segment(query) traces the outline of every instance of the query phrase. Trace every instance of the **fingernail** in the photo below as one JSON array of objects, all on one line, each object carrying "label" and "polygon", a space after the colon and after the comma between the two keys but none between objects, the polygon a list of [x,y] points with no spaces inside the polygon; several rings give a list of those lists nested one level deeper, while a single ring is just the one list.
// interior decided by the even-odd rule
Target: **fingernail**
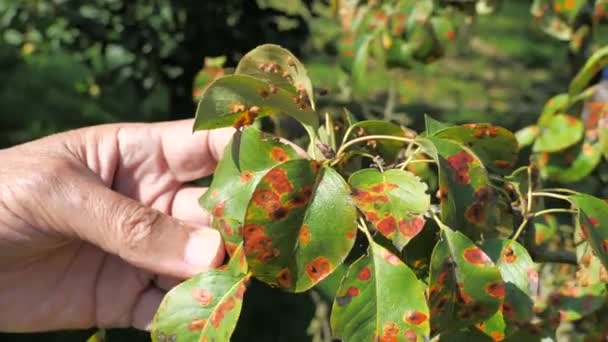
[{"label": "fingernail", "polygon": [[185,255],[185,262],[195,267],[201,271],[218,266],[223,260],[224,251],[221,237],[218,231],[208,228],[201,228],[192,232],[186,246]]}]

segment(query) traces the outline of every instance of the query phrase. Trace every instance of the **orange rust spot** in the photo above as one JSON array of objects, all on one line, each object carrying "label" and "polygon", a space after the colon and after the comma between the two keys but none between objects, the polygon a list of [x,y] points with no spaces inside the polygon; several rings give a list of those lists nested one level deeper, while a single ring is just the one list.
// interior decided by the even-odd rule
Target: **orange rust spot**
[{"label": "orange rust spot", "polygon": [[505,336],[504,334],[498,331],[494,331],[490,333],[491,338],[492,336],[493,341],[500,341],[504,340]]},{"label": "orange rust spot", "polygon": [[499,168],[504,169],[511,167],[512,163],[510,161],[502,160],[494,160],[494,165]]},{"label": "orange rust spot", "polygon": [[419,325],[427,321],[428,319],[427,315],[421,312],[417,311],[410,311],[403,316],[403,321],[406,323],[413,325]]},{"label": "orange rust spot", "polygon": [[292,286],[292,277],[290,272],[288,268],[284,268],[277,274],[277,278],[279,285],[283,288],[291,288]]},{"label": "orange rust spot", "polygon": [[599,220],[595,217],[589,216],[588,219],[591,224],[596,227],[599,225]]},{"label": "orange rust spot", "polygon": [[446,32],[445,36],[448,41],[454,41],[456,37],[456,34],[454,30],[450,30]]},{"label": "orange rust spot", "polygon": [[332,266],[330,262],[327,258],[323,256],[319,256],[310,262],[306,265],[306,271],[308,276],[312,281],[317,282],[325,278],[332,270]]},{"label": "orange rust spot", "polygon": [[233,103],[229,105],[229,110],[231,113],[235,113],[244,112],[246,109],[245,105],[238,103]]},{"label": "orange rust spot", "polygon": [[408,342],[416,342],[418,339],[418,337],[416,333],[412,329],[408,329],[404,331],[404,336]]},{"label": "orange rust spot", "polygon": [[194,298],[200,305],[204,306],[208,306],[213,300],[213,296],[212,292],[206,289],[195,289],[192,294]]},{"label": "orange rust spot", "polygon": [[222,216],[224,212],[225,206],[225,201],[221,201],[217,203],[216,204],[212,210],[212,214],[217,217]]},{"label": "orange rust spot", "polygon": [[249,171],[243,171],[240,177],[241,183],[244,184],[248,183],[252,179],[253,179],[255,175],[253,172]]},{"label": "orange rust spot", "polygon": [[195,319],[188,324],[188,330],[191,331],[201,331],[204,327],[205,326],[207,321],[204,319]]},{"label": "orange rust spot", "polygon": [[466,151],[462,151],[458,153],[447,158],[448,165],[455,171],[455,179],[456,183],[463,184],[470,184],[469,169],[469,164],[474,161],[473,157]]},{"label": "orange rust spot", "polygon": [[365,268],[361,269],[357,276],[358,279],[362,281],[368,281],[371,277],[371,271],[369,267],[363,267]]},{"label": "orange rust spot", "polygon": [[273,147],[271,150],[271,158],[276,161],[279,162],[283,162],[289,159],[289,157],[286,151],[283,149],[279,147]]},{"label": "orange rust spot", "polygon": [[566,0],[564,6],[564,7],[566,10],[570,10],[574,9],[575,5],[575,0]]},{"label": "orange rust spot", "polygon": [[377,222],[376,223],[377,228],[379,232],[385,236],[389,236],[396,230],[397,226],[396,219],[392,216],[388,216]]},{"label": "orange rust spot", "polygon": [[262,263],[265,263],[276,257],[280,255],[280,250],[275,248],[273,249],[267,249],[262,251],[257,255],[256,260]]},{"label": "orange rust spot", "polygon": [[476,265],[486,265],[491,263],[491,261],[489,257],[479,248],[475,246],[465,249],[463,254],[465,259],[469,262]]},{"label": "orange rust spot", "polygon": [[486,286],[485,289],[487,293],[494,297],[501,298],[505,296],[505,291],[506,293],[505,287],[503,282],[499,282],[495,283],[492,283]]},{"label": "orange rust spot", "polygon": [[411,238],[417,235],[423,228],[425,223],[425,219],[421,216],[417,216],[408,221],[404,219],[399,222],[399,230],[402,235],[406,237]]},{"label": "orange rust spot", "polygon": [[356,236],[356,231],[357,233],[356,229],[352,229],[348,231],[347,230],[346,235],[347,239],[351,240],[355,238]]},{"label": "orange rust spot", "polygon": [[576,125],[578,123],[578,119],[575,118],[575,117],[568,115],[566,115],[566,119],[569,125]]},{"label": "orange rust spot", "polygon": [[303,224],[300,229],[299,234],[299,241],[303,244],[305,245],[309,243],[310,241],[310,227],[305,224]]},{"label": "orange rust spot", "polygon": [[504,260],[508,263],[512,263],[516,261],[517,257],[513,249],[509,244],[504,250],[503,252]]},{"label": "orange rust spot", "polygon": [[438,275],[437,282],[439,285],[444,284],[446,280],[447,280],[449,276],[449,272],[447,271],[443,271]]},{"label": "orange rust spot", "polygon": [[230,297],[220,304],[211,318],[211,322],[214,328],[216,328],[216,329],[220,326],[221,322],[224,318],[226,313],[234,308],[235,302],[234,298]]},{"label": "orange rust spot", "polygon": [[220,194],[219,193],[218,191],[212,191],[210,196],[212,200],[213,199],[218,198],[216,197]]},{"label": "orange rust spot", "polygon": [[485,212],[483,204],[479,202],[475,202],[470,206],[469,206],[465,212],[465,219],[469,222],[477,225],[482,224],[485,220]]},{"label": "orange rust spot", "polygon": [[312,187],[310,186],[306,186],[302,187],[301,191],[297,192],[295,196],[291,199],[290,199],[288,203],[288,207],[292,208],[296,207],[300,207],[307,204],[309,202],[310,198],[312,195]]},{"label": "orange rust spot", "polygon": [[235,293],[235,298],[241,300],[242,300],[246,291],[247,287],[247,286],[245,282],[241,282],[238,287]]},{"label": "orange rust spot", "polygon": [[225,242],[224,243],[226,251],[230,257],[231,256],[234,255],[235,252],[238,247],[238,245],[227,241]]}]

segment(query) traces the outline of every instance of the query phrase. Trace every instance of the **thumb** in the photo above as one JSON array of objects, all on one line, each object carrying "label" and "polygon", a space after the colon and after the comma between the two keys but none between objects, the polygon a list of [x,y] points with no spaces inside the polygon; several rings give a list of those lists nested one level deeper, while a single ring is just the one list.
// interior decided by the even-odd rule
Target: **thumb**
[{"label": "thumb", "polygon": [[224,257],[224,247],[219,231],[206,227],[196,227],[185,223],[119,194],[99,184],[93,185],[89,183],[85,195],[79,195],[77,208],[70,217],[72,229],[79,237],[92,243],[111,253],[119,256],[131,264],[159,274],[185,278],[210,268],[220,266]]}]

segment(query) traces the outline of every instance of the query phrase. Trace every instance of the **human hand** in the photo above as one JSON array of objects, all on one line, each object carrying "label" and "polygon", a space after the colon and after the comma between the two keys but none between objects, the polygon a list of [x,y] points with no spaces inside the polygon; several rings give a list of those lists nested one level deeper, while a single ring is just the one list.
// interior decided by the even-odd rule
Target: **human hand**
[{"label": "human hand", "polygon": [[179,280],[222,263],[225,249],[218,232],[209,228],[211,218],[196,205],[204,189],[183,185],[188,182],[212,173],[223,150],[231,136],[230,128],[191,134],[192,120],[183,121],[153,124],[122,124],[98,126],[63,133],[0,151],[0,331],[21,332],[98,327],[147,327],[166,290]]}]

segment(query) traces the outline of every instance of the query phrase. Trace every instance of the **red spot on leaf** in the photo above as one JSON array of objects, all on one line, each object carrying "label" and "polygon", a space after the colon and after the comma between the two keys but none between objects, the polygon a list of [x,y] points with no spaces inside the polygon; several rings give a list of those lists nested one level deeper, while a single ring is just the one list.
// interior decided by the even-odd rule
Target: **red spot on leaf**
[{"label": "red spot on leaf", "polygon": [[357,230],[355,229],[350,229],[352,230],[348,230],[345,235],[346,235],[346,238],[350,240],[354,239],[356,235]]},{"label": "red spot on leaf", "polygon": [[306,265],[306,270],[307,274],[312,281],[317,282],[325,278],[332,270],[332,266],[330,262],[327,258],[323,256],[319,256],[310,262]]},{"label": "red spot on leaf", "polygon": [[310,241],[310,228],[305,224],[303,224],[300,229],[299,234],[299,241],[303,244],[305,245],[309,243]]},{"label": "red spot on leaf", "polygon": [[504,169],[508,168],[512,166],[512,164],[510,161],[504,160],[494,160],[493,163],[496,167],[503,169]]},{"label": "red spot on leaf", "polygon": [[498,128],[494,126],[488,125],[479,124],[474,126],[473,129],[474,130],[473,135],[475,138],[480,139],[486,137],[494,137],[498,136]]},{"label": "red spot on leaf", "polygon": [[386,249],[382,249],[380,254],[383,259],[390,264],[395,265],[399,265],[400,261],[400,260],[398,257],[387,250]]},{"label": "red spot on leaf", "polygon": [[229,256],[235,255],[234,254],[235,252],[238,247],[238,245],[237,244],[226,241],[224,243],[226,252],[227,252]]},{"label": "red spot on leaf", "polygon": [[277,278],[279,285],[283,288],[291,288],[292,286],[292,277],[290,272],[288,268],[284,268],[277,274]]},{"label": "red spot on leaf", "polygon": [[456,34],[454,30],[450,30],[446,32],[445,37],[448,41],[454,41],[456,37]]},{"label": "red spot on leaf", "polygon": [[217,203],[216,204],[212,210],[212,214],[217,217],[219,217],[223,215],[225,208],[225,201],[221,201]]},{"label": "red spot on leaf", "polygon": [[492,336],[493,341],[500,341],[504,340],[505,336],[504,333],[498,331],[494,331],[490,333],[491,338]]},{"label": "red spot on leaf", "polygon": [[257,255],[256,260],[257,260],[262,263],[265,263],[276,257],[280,255],[280,250],[275,248],[271,249],[267,249],[262,251]]},{"label": "red spot on leaf", "polygon": [[244,126],[247,126],[252,124],[255,120],[258,114],[251,111],[247,111],[247,112],[242,113],[233,121],[232,126],[233,128],[238,129]]},{"label": "red spot on leaf", "polygon": [[194,298],[200,305],[204,306],[208,306],[213,300],[213,296],[212,292],[206,289],[195,289],[192,294]]},{"label": "red spot on leaf", "polygon": [[417,311],[413,311],[406,313],[403,317],[403,321],[412,325],[418,325],[422,324],[428,320],[428,319],[427,315],[421,312]]},{"label": "red spot on leaf", "polygon": [[264,177],[264,181],[268,182],[271,188],[273,189],[279,194],[291,193],[293,190],[293,185],[289,180],[286,171],[283,169],[278,168],[274,168],[267,173]]},{"label": "red spot on leaf", "polygon": [[204,319],[195,319],[188,324],[188,330],[191,331],[199,331],[203,330],[204,326],[205,326],[207,321]]},{"label": "red spot on leaf", "polygon": [[595,217],[589,216],[588,219],[590,223],[594,226],[598,226],[599,224],[599,220]]},{"label": "red spot on leaf", "polygon": [[359,289],[355,287],[349,287],[347,290],[347,295],[351,297],[355,297],[359,295]]},{"label": "red spot on leaf", "polygon": [[376,226],[379,232],[385,236],[389,236],[396,230],[397,224],[395,218],[392,216],[388,216],[379,221],[377,223],[376,221]]},{"label": "red spot on leaf", "polygon": [[512,263],[516,261],[517,257],[513,249],[510,245],[507,245],[503,251],[504,260],[508,263]]},{"label": "red spot on leaf", "polygon": [[255,191],[252,197],[252,202],[257,206],[264,208],[268,210],[274,209],[281,206],[279,195],[272,191],[265,189],[260,189]]},{"label": "red spot on leaf", "polygon": [[485,220],[485,209],[482,203],[478,202],[475,202],[467,208],[465,212],[465,219],[469,222],[478,225],[482,224]]},{"label": "red spot on leaf", "polygon": [[491,259],[479,248],[475,246],[465,249],[463,255],[466,260],[471,263],[477,265],[486,265],[491,263]]},{"label": "red spot on leaf", "polygon": [[241,174],[240,179],[242,184],[245,184],[252,180],[255,174],[253,172],[249,171],[243,171]]},{"label": "red spot on leaf", "polygon": [[498,282],[496,283],[492,283],[486,286],[485,289],[487,293],[494,297],[500,298],[504,297],[506,292],[504,283],[502,282]]},{"label": "red spot on leaf", "polygon": [[416,333],[416,332],[411,329],[408,329],[404,331],[404,336],[408,342],[416,342],[418,338],[418,336]]},{"label": "red spot on leaf", "polygon": [[577,125],[578,121],[575,117],[568,115],[565,116],[568,124],[572,126]]},{"label": "red spot on leaf", "polygon": [[361,269],[357,276],[358,279],[362,281],[368,281],[371,277],[371,271],[369,267],[363,267],[365,268]]},{"label": "red spot on leaf", "polygon": [[218,198],[217,197],[219,194],[219,192],[217,191],[212,191],[210,197],[212,199]]},{"label": "red spot on leaf", "polygon": [[241,282],[238,287],[235,294],[235,298],[242,300],[244,296],[245,291],[246,293],[247,286],[245,282]]},{"label": "red spot on leaf", "polygon": [[604,252],[607,253],[608,253],[608,239],[606,239],[602,241],[602,247]]},{"label": "red spot on leaf", "polygon": [[469,164],[474,161],[473,157],[466,151],[462,151],[458,153],[447,158],[448,165],[455,171],[455,179],[456,183],[463,184],[470,184],[469,169]]},{"label": "red spot on leaf", "polygon": [[296,207],[300,207],[306,205],[309,201],[312,195],[312,187],[310,186],[304,186],[300,191],[296,193],[296,194],[288,203],[288,207],[292,208]]},{"label": "red spot on leaf", "polygon": [[409,220],[401,220],[399,223],[399,230],[403,236],[411,238],[417,235],[423,228],[425,223],[425,219],[421,216],[417,216]]}]

